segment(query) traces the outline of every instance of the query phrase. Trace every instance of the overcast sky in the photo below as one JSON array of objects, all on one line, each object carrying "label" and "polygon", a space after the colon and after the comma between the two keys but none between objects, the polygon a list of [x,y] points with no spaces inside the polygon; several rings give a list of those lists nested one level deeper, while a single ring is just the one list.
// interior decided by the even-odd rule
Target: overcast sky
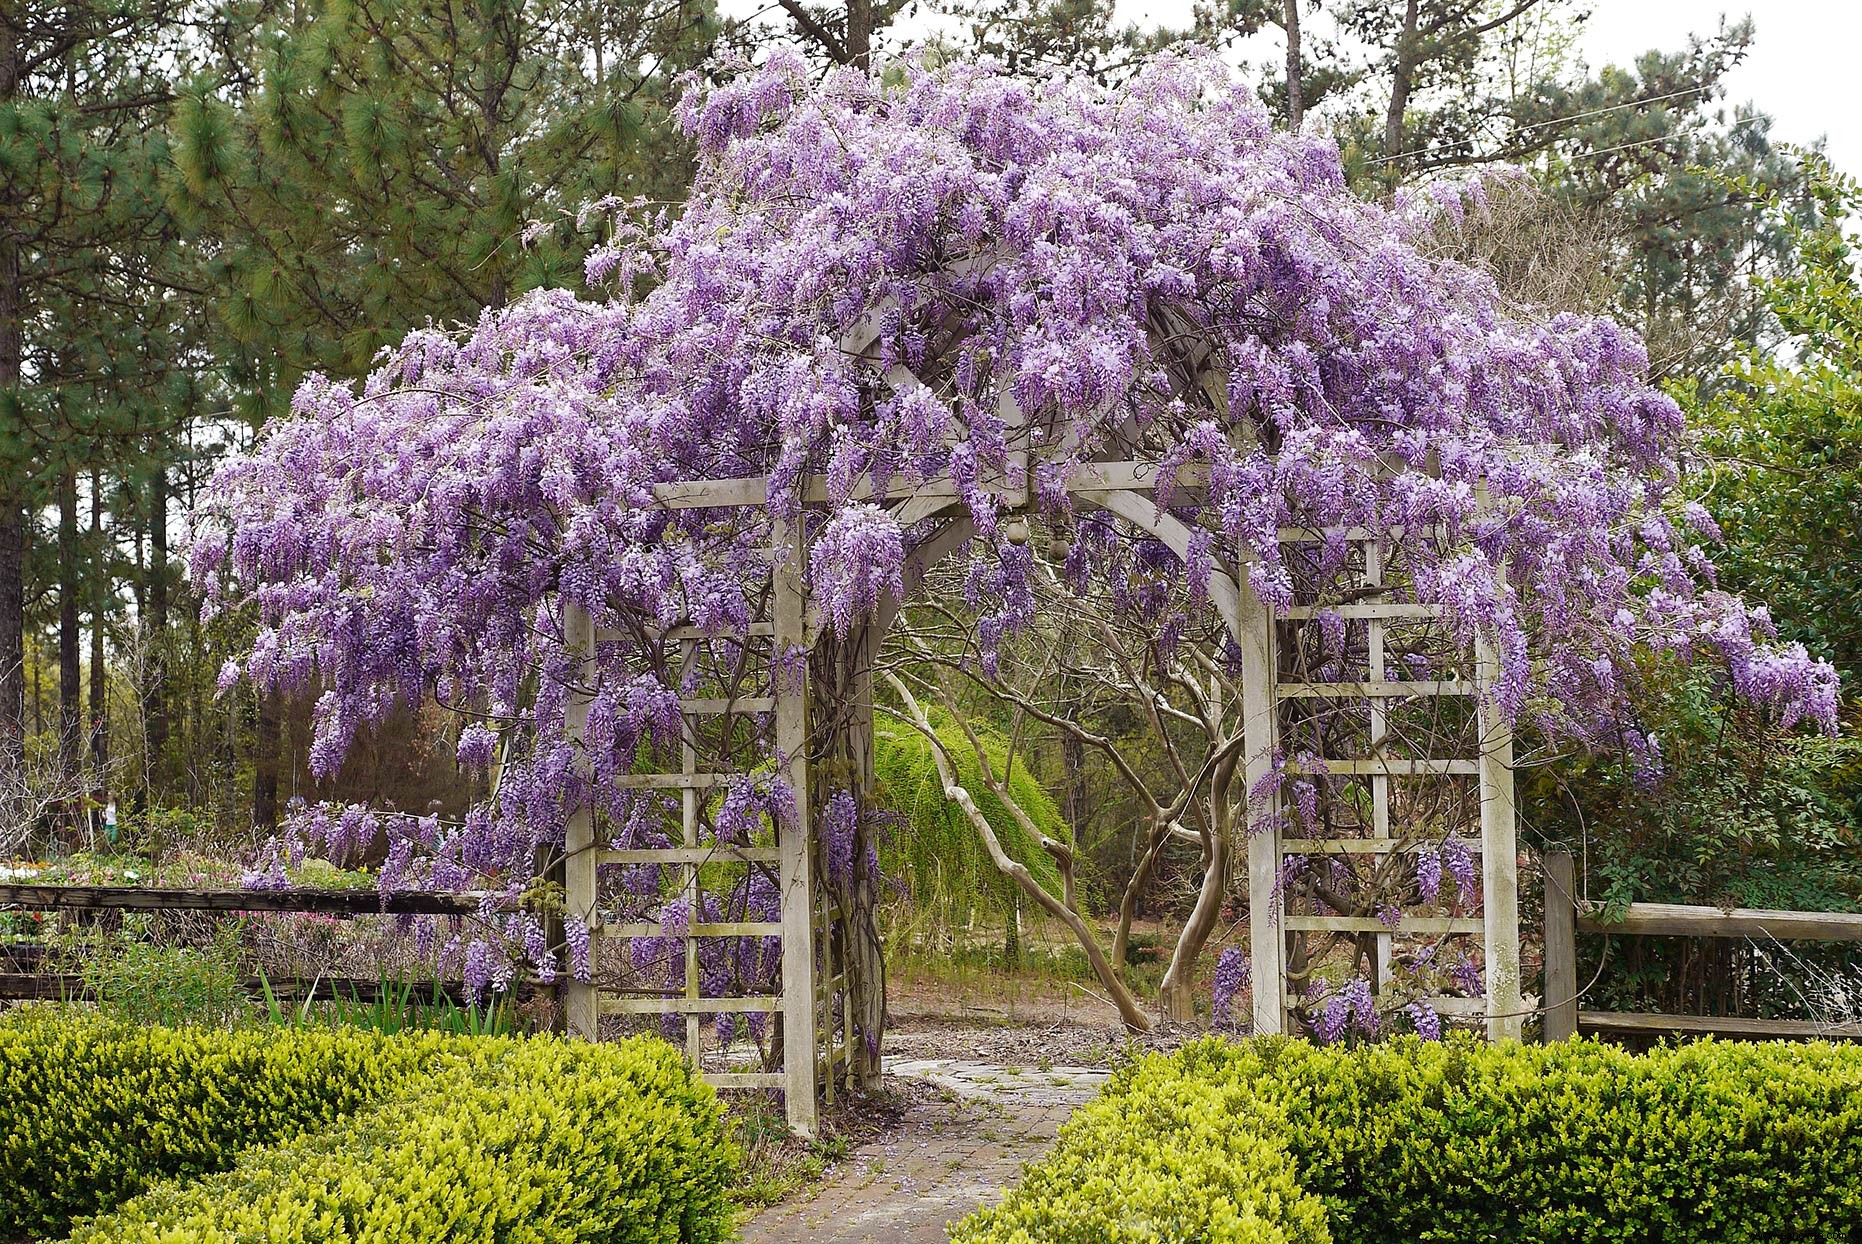
[{"label": "overcast sky", "polygon": [[[1718,29],[1722,14],[1753,17],[1757,31],[1753,51],[1728,82],[1729,102],[1753,102],[1776,119],[1773,135],[1780,142],[1806,144],[1825,136],[1834,162],[1844,170],[1862,175],[1862,5],[1852,0],[1764,0],[1730,5],[1707,0],[1595,0],[1581,48],[1593,68],[1608,63],[1628,64],[1649,48],[1679,49],[1689,32],[1708,34]],[[1120,0],[1117,11],[1122,20],[1186,25],[1191,0]]]},{"label": "overcast sky", "polygon": [[1832,160],[1845,171],[1862,174],[1862,31],[1862,7],[1849,0],[1772,0],[1733,6],[1687,0],[1597,0],[1582,44],[1590,64],[1626,63],[1650,47],[1677,48],[1685,31],[1707,33],[1717,29],[1721,14],[1753,17],[1757,37],[1748,59],[1729,77],[1728,97],[1733,103],[1751,101],[1775,118],[1774,138],[1785,143],[1806,144],[1826,136]]}]

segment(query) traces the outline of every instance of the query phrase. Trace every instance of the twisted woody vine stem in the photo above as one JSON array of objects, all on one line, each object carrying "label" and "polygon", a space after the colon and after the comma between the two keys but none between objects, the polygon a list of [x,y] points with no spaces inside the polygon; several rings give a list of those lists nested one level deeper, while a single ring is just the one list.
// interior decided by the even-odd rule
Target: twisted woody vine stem
[{"label": "twisted woody vine stem", "polygon": [[[1835,673],[1797,646],[1776,644],[1765,612],[1713,587],[1711,520],[1675,499],[1685,433],[1678,407],[1649,383],[1639,340],[1607,319],[1515,315],[1484,273],[1431,257],[1422,241],[1444,216],[1482,208],[1478,185],[1373,204],[1350,192],[1332,141],[1282,132],[1215,58],[1164,55],[1116,90],[1071,77],[1018,78],[985,64],[896,63],[876,78],[843,69],[812,85],[800,59],[782,54],[720,86],[689,89],[680,114],[700,153],[697,179],[681,213],[599,203],[612,237],[588,262],[591,296],[540,290],[460,331],[415,331],[358,388],[312,377],[252,452],[220,471],[195,518],[190,567],[212,610],[251,607],[261,622],[252,651],[223,677],[317,695],[314,770],[334,772],[362,724],[430,695],[464,718],[458,754],[472,766],[503,756],[497,794],[458,824],[394,817],[384,883],[524,888],[538,848],[561,843],[565,810],[590,799],[614,834],[661,814],[654,798],[616,786],[643,746],[677,737],[679,687],[624,643],[603,648],[583,770],[563,727],[572,670],[558,618],[566,600],[627,635],[686,621],[716,632],[747,622],[768,579],[769,520],[799,513],[806,476],[825,476],[828,504],[806,561],[810,591],[828,624],[843,632],[901,586],[901,563],[924,533],[857,490],[894,494],[948,476],[976,528],[966,589],[990,637],[1025,624],[1033,610],[1028,549],[1006,538],[1004,516],[1025,489],[1048,522],[1073,530],[1064,570],[1076,585],[1116,571],[1124,599],[1193,599],[1214,565],[1240,565],[1269,606],[1287,606],[1297,581],[1323,598],[1334,551],[1294,565],[1275,539],[1281,525],[1403,527],[1416,598],[1441,603],[1460,638],[1489,642],[1502,664],[1494,704],[1545,734],[1659,758],[1635,721],[1636,654],[1655,648],[1719,662],[1740,694],[1790,720],[1835,720]],[[1187,566],[1104,514],[1076,514],[1064,483],[1087,460],[1137,458],[1208,480],[1158,499],[1200,532]],[[655,484],[761,475],[770,478],[770,506],[735,514],[658,508]],[[743,827],[784,803],[767,779],[742,801]],[[495,952],[543,953],[521,920],[503,929]],[[281,852],[303,837],[345,818],[312,811],[286,829]],[[843,347],[863,324],[878,334],[864,354]]]}]

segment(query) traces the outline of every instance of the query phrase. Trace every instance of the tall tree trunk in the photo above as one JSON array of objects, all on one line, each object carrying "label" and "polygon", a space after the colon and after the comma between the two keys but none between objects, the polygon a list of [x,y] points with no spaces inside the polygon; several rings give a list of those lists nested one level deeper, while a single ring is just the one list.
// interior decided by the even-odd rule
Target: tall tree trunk
[{"label": "tall tree trunk", "polygon": [[1230,879],[1231,839],[1232,822],[1229,797],[1238,758],[1232,758],[1219,765],[1212,776],[1207,819],[1209,833],[1205,851],[1205,871],[1195,905],[1180,934],[1160,988],[1160,1006],[1167,1019],[1181,1022],[1193,1020],[1196,979],[1196,964],[1218,922]]},{"label": "tall tree trunk", "polygon": [[[17,468],[9,463],[0,477],[10,484],[0,487],[0,784],[23,771],[25,719],[24,586],[27,531],[24,498],[9,482],[17,478]],[[19,388],[22,379],[24,294],[19,241],[13,230],[12,192],[0,190],[0,404],[10,405],[6,396]],[[10,23],[0,20],[0,104],[9,104],[17,96],[20,68],[15,31]]]},{"label": "tall tree trunk", "polygon": [[1391,95],[1385,120],[1383,157],[1390,165],[1389,174],[1393,183],[1397,178],[1396,158],[1401,154],[1404,135],[1404,118],[1412,88],[1418,53],[1419,0],[1406,0],[1404,20],[1392,58]]},{"label": "tall tree trunk", "polygon": [[252,820],[255,827],[267,831],[276,830],[278,816],[279,762],[281,728],[279,707],[276,694],[260,690],[257,694]]},{"label": "tall tree trunk", "polygon": [[1301,126],[1303,117],[1303,77],[1298,0],[1284,0],[1283,24],[1286,37],[1287,109],[1289,129],[1296,130]]},{"label": "tall tree trunk", "polygon": [[59,749],[61,767],[73,773],[81,769],[84,737],[81,668],[80,596],[78,508],[75,473],[67,472],[60,482],[58,500],[59,625],[58,629],[60,718]]},{"label": "tall tree trunk", "polygon": [[100,560],[92,578],[93,587],[91,612],[89,702],[91,760],[101,782],[109,761],[109,744],[107,706],[107,674],[105,624],[110,581],[108,559],[103,550],[103,474],[93,471],[91,494],[91,535]]},{"label": "tall tree trunk", "polygon": [[869,70],[871,66],[871,50],[873,30],[872,0],[848,0],[846,11],[846,31],[845,46],[849,62],[863,70]]},{"label": "tall tree trunk", "polygon": [[171,726],[166,661],[168,637],[168,588],[167,478],[165,462],[158,460],[150,485],[149,514],[150,552],[148,570],[148,614],[144,640],[147,645],[146,730],[148,754],[145,764],[155,786],[162,782]]}]

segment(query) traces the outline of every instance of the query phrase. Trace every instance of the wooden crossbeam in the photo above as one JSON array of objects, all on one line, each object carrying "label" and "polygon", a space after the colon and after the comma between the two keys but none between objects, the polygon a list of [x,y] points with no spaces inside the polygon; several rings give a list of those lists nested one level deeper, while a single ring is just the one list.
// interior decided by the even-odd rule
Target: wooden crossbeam
[{"label": "wooden crossbeam", "polygon": [[697,626],[687,625],[676,626],[662,633],[661,638],[678,641],[725,639],[740,639],[748,637],[768,637],[774,634],[773,623],[768,621],[753,621],[746,626],[733,628],[715,634]]},{"label": "wooden crossbeam", "polygon": [[1277,693],[1283,698],[1381,698],[1473,696],[1478,693],[1474,683],[1458,680],[1434,681],[1385,681],[1357,682],[1282,682]]},{"label": "wooden crossbeam", "polygon": [[773,711],[775,704],[775,697],[752,697],[681,699],[681,712],[696,715],[720,715],[730,713],[765,713]]},{"label": "wooden crossbeam", "polygon": [[[1285,854],[1323,854],[1329,852],[1345,854],[1381,854],[1418,851],[1433,844],[1426,841],[1397,839],[1385,837],[1364,838],[1316,838],[1282,839],[1281,848]],[[1481,845],[1476,842],[1468,842],[1471,853],[1477,853]]]},{"label": "wooden crossbeam", "polygon": [[1343,619],[1415,620],[1441,618],[1444,611],[1439,604],[1404,602],[1366,603],[1360,602],[1325,606],[1289,606],[1279,611],[1277,617],[1287,620],[1313,620],[1324,614],[1331,614]]},{"label": "wooden crossbeam", "polygon": [[787,1082],[783,1072],[705,1072],[702,1078],[713,1087],[719,1089],[751,1090],[758,1089],[782,1089]]},{"label": "wooden crossbeam", "polygon": [[1289,774],[1300,776],[1355,776],[1359,775],[1426,776],[1479,775],[1481,762],[1477,760],[1426,758],[1377,758],[1331,759],[1327,758],[1311,764],[1289,763],[1284,770]]},{"label": "wooden crossbeam", "polygon": [[597,852],[596,863],[602,864],[640,865],[645,864],[678,865],[719,862],[774,863],[780,858],[778,848],[771,846],[740,846],[728,844],[693,847],[606,849]]},{"label": "wooden crossbeam", "polygon": [[1284,917],[1284,928],[1290,931],[1361,933],[1385,933],[1398,932],[1441,935],[1460,934],[1481,934],[1485,928],[1481,917],[1418,917],[1405,914],[1394,928],[1379,918],[1312,915],[1288,915]]},{"label": "wooden crossbeam", "polygon": [[728,784],[736,775],[713,773],[653,773],[649,774],[631,774],[613,779],[617,787],[628,789],[700,790]]},{"label": "wooden crossbeam", "polygon": [[751,936],[762,937],[781,936],[785,927],[778,921],[692,922],[682,930],[669,931],[665,923],[653,921],[607,922],[600,926],[601,935],[609,937],[643,938],[650,937],[682,937],[686,938]]},{"label": "wooden crossbeam", "polygon": [[[668,509],[723,508],[766,505],[769,497],[767,476],[671,482],[653,485],[654,498],[660,507]],[[1158,463],[1136,461],[1083,463],[1074,469],[1065,485],[1068,492],[1154,491],[1160,483]],[[945,475],[920,482],[897,478],[884,490],[875,489],[870,479],[859,481],[847,496],[850,501],[896,502],[914,499],[958,499],[961,495],[956,483]],[[803,481],[802,498],[805,505],[829,504],[832,496],[826,475],[810,475]],[[1206,486],[1209,474],[1206,465],[1187,464],[1170,477],[1172,487],[1190,489]],[[981,482],[1007,484],[1007,480],[986,479]]]},{"label": "wooden crossbeam", "polygon": [[763,995],[732,997],[704,997],[692,998],[682,995],[625,995],[603,994],[599,1008],[603,1015],[710,1014],[777,1012],[784,1008],[781,995]]}]

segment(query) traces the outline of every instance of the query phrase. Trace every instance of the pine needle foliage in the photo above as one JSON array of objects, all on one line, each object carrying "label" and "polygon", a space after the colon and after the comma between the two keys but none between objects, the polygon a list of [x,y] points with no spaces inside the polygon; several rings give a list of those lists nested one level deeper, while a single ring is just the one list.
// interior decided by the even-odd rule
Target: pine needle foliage
[{"label": "pine needle foliage", "polygon": [[[882,869],[897,881],[920,918],[922,931],[947,936],[974,923],[1000,929],[1017,906],[1028,908],[1015,883],[1001,873],[963,811],[945,797],[929,741],[903,723],[881,721],[875,727],[875,766],[878,802],[899,817],[899,824],[881,839]],[[931,721],[954,763],[957,779],[969,793],[1011,857],[1027,866],[1039,884],[1058,896],[1062,881],[1054,862],[987,786],[968,738],[948,715],[932,710]],[[973,725],[997,776],[1007,770],[1010,795],[1049,838],[1070,843],[1073,835],[1048,790],[1025,768],[1019,755],[1010,769],[1008,740],[993,728]]]}]

